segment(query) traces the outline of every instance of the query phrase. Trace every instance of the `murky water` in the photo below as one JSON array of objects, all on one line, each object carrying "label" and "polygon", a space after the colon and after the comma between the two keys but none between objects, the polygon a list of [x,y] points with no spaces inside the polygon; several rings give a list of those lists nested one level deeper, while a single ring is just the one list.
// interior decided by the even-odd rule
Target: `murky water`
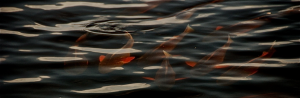
[{"label": "murky water", "polygon": [[299,75],[300,51],[300,36],[299,32],[300,20],[300,0],[294,0],[105,0],[65,1],[59,0],[35,1],[25,0],[21,1],[11,0],[1,3],[0,54],[1,77],[0,82],[0,98],[87,98],[120,97],[157,97],[180,98],[298,98],[300,94]]}]

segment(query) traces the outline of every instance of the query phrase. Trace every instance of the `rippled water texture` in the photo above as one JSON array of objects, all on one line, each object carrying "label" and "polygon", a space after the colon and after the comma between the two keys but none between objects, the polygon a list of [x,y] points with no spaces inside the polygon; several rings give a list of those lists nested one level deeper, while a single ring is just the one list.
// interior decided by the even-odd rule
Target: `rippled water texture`
[{"label": "rippled water texture", "polygon": [[69,1],[57,0],[2,0],[0,4],[0,67],[0,98],[96,98],[129,97],[137,98],[146,97],[189,98],[300,98],[300,83],[299,78],[300,70],[300,0],[294,0],[83,0],[73,0]]}]

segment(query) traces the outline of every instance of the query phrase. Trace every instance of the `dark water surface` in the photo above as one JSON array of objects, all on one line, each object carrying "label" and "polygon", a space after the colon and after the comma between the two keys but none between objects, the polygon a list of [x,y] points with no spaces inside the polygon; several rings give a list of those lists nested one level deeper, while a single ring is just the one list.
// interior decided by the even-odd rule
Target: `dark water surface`
[{"label": "dark water surface", "polygon": [[[73,0],[69,1],[57,0],[1,0],[0,25],[0,98],[78,98],[147,97],[188,98],[299,98],[300,94],[300,64],[300,28],[300,0],[294,0],[175,0]],[[113,53],[134,57],[134,59],[120,67],[115,66],[113,71],[106,73],[99,71],[99,56],[103,55],[107,57]],[[151,51],[164,42],[182,33],[188,25],[194,30],[188,34],[178,43],[174,49],[166,50],[170,43],[158,49],[159,53],[150,53],[159,58],[155,62],[148,59],[141,59],[145,53]],[[162,49],[174,56],[164,60],[169,61],[170,66],[165,68],[170,72],[164,72],[161,65],[163,61]],[[189,61],[196,62],[203,58],[206,63],[200,62],[194,67],[189,66],[184,62]],[[125,47],[129,40],[125,33],[130,33],[134,41],[133,46]],[[223,60],[221,52],[215,52],[216,57],[210,54],[219,49],[227,50]],[[221,48],[227,41],[228,35],[233,41],[230,46]],[[155,76],[159,68],[167,76]],[[162,84],[150,78],[171,81]],[[276,50],[273,55],[267,51],[271,48]],[[114,59],[113,63],[130,59]],[[260,56],[258,61],[250,61]],[[217,65],[225,65],[221,68],[216,68]],[[268,59],[265,55],[271,55]]]}]

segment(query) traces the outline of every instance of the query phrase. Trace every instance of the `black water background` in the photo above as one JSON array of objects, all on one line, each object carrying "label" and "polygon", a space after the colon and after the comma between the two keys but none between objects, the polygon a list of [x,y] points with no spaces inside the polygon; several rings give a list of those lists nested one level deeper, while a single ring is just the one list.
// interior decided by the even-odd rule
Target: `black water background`
[{"label": "black water background", "polygon": [[[268,93],[273,92],[285,94],[296,97],[299,95],[299,63],[291,63],[281,67],[263,67],[259,68],[259,72],[251,77],[254,79],[261,79],[263,80],[241,81],[237,82],[229,86],[216,85],[215,80],[208,78],[215,74],[199,77],[195,77],[184,80],[177,81],[174,87],[168,91],[162,91],[156,87],[152,81],[141,78],[145,76],[154,77],[157,70],[144,70],[136,65],[134,61],[123,66],[125,70],[116,71],[106,74],[100,74],[97,69],[98,59],[99,55],[105,55],[105,53],[96,53],[88,51],[86,57],[90,62],[88,68],[84,73],[77,75],[71,75],[65,72],[63,68],[63,62],[58,62],[40,61],[38,57],[65,57],[70,51],[69,47],[72,46],[78,37],[87,32],[73,28],[63,31],[55,27],[56,24],[65,24],[91,20],[102,20],[97,18],[109,16],[111,20],[126,8],[107,8],[95,7],[87,5],[81,6],[74,6],[60,9],[48,10],[30,8],[24,5],[54,5],[61,1],[55,1],[51,0],[45,1],[22,1],[12,0],[1,3],[1,7],[17,7],[23,9],[23,11],[17,12],[0,12],[1,22],[0,29],[15,31],[30,34],[37,34],[40,36],[32,37],[27,37],[14,34],[0,34],[1,46],[0,57],[6,59],[0,62],[1,66],[1,80],[11,80],[19,78],[27,78],[43,76],[51,77],[38,82],[16,83],[8,83],[2,82],[0,88],[1,98],[36,98],[87,98],[114,97],[138,97],[142,96],[161,97],[182,97],[225,98],[240,97],[248,95]],[[137,31],[131,34],[136,42],[144,42],[134,44],[133,49],[143,50],[140,52],[131,54],[137,58],[167,39],[163,37],[171,37],[180,34],[189,23],[196,31],[186,36],[170,54],[182,55],[194,60],[198,60],[222,46],[227,41],[219,41],[203,43],[201,40],[205,35],[212,31],[218,26],[231,25],[238,22],[248,20],[257,17],[266,12],[277,13],[281,10],[294,6],[299,5],[299,2],[292,2],[288,0],[230,0],[219,3],[208,5],[197,11],[188,23],[166,25],[145,33]],[[224,62],[237,62],[242,63],[259,56],[264,51],[268,49],[271,45],[261,45],[258,43],[270,43],[276,40],[277,42],[288,41],[292,43],[275,45],[276,51],[272,58],[285,59],[292,59],[299,58],[299,14],[279,18],[267,23],[262,26],[247,33],[253,35],[233,38],[234,42],[231,47],[227,52]],[[116,49],[122,47],[127,39],[113,36],[103,36],[91,34],[86,41],[80,43],[80,46],[86,47]],[[205,1],[194,1],[173,1],[161,5],[141,15],[156,17],[166,16]],[[151,87],[126,91],[100,94],[82,94],[71,92],[69,90],[81,90],[97,88],[104,86],[129,84],[132,83],[144,83],[151,84]],[[170,61],[178,77],[185,77],[191,68],[185,65],[183,59],[171,59]],[[139,1],[131,1],[133,2],[119,0],[103,1],[94,1],[85,1],[90,2],[119,5],[124,4],[139,3]],[[281,6],[267,7],[242,8],[227,10],[223,8],[230,7],[236,7],[249,6],[251,5],[261,6],[266,5],[279,5]],[[39,29],[31,28],[24,25],[36,25],[36,23],[49,27],[54,27],[49,30]],[[287,26],[287,28],[259,33],[254,33],[255,31],[278,27]],[[195,18],[195,16],[208,13],[213,13],[215,14],[207,17]],[[146,74],[133,74],[132,71],[144,71]],[[18,50],[20,49],[31,50],[30,52],[23,52]],[[90,22],[79,24],[83,27]],[[60,35],[54,35],[53,32],[63,33]],[[143,21],[148,19],[140,19]]]}]

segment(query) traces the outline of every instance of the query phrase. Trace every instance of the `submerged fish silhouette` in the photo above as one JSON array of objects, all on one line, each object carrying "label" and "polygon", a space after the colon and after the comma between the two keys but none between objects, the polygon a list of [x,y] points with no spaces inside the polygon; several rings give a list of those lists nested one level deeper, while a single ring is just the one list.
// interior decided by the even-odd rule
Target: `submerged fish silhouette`
[{"label": "submerged fish silhouette", "polygon": [[76,51],[79,51],[77,50],[72,50],[75,52],[69,52],[69,54],[65,57],[72,59],[70,58],[74,58],[74,60],[71,60],[71,61],[67,59],[64,62],[64,70],[69,73],[72,74],[77,75],[75,74],[79,74],[83,72],[87,69],[88,63],[88,61],[84,55],[85,54],[82,54]]},{"label": "submerged fish silhouette", "polygon": [[[75,52],[69,52],[66,57],[71,57],[75,59],[80,59],[78,60],[73,60],[69,61],[67,58],[64,62],[64,70],[69,73],[72,74],[79,74],[85,71],[88,65],[88,61],[84,55],[84,54],[77,52],[80,50],[73,49],[71,50]],[[75,45],[73,46],[78,46],[79,42],[81,42],[86,39],[86,38],[89,33],[85,33],[87,34],[84,34],[78,38],[75,42]]]},{"label": "submerged fish silhouette", "polygon": [[[115,69],[111,69],[115,67],[120,67],[125,64],[128,63],[136,57],[134,57],[130,56],[130,48],[133,46],[134,40],[131,35],[130,33],[126,33],[126,35],[129,39],[127,43],[121,48],[119,50],[112,54],[108,54],[105,56],[103,55],[99,56],[99,62],[100,60],[98,71],[99,69],[100,73],[107,73],[112,71]],[[122,52],[126,51],[126,53],[119,53],[121,50]]]},{"label": "submerged fish silhouette", "polygon": [[174,85],[176,80],[181,80],[186,78],[181,78],[175,79],[175,75],[176,75],[174,71],[169,62],[168,58],[172,56],[171,55],[165,51],[163,50],[164,55],[165,53],[165,58],[161,64],[162,69],[161,67],[156,73],[155,79],[150,77],[143,77],[144,79],[153,80],[154,80],[155,84],[162,90],[169,90]]},{"label": "submerged fish silhouette", "polygon": [[232,41],[230,37],[228,34],[228,39],[227,43],[226,43],[221,47],[208,55],[204,57],[200,60],[198,62],[186,61],[186,64],[192,67],[194,67],[191,71],[192,74],[195,75],[204,75],[206,74],[214,68],[214,64],[215,65],[222,63],[224,59],[226,52],[228,48],[233,41],[233,39]]},{"label": "submerged fish silhouette", "polygon": [[299,14],[300,12],[300,7],[295,7],[293,8],[288,9],[285,11],[279,12],[275,14],[272,14],[269,12],[261,16],[248,20],[237,23],[226,27],[221,26],[217,26],[215,30],[207,35],[207,36],[203,38],[203,41],[213,41],[223,39],[225,39],[227,34],[238,36],[245,33],[257,28],[260,27],[266,23],[267,23],[274,19],[282,17],[288,15],[295,14]]},{"label": "submerged fish silhouette", "polygon": [[[247,64],[252,63],[260,63],[264,62],[263,58],[268,58],[272,57],[272,56],[275,52],[276,50],[272,47],[274,46],[276,41],[274,41],[273,44],[268,51],[264,51],[261,56],[255,58],[250,60],[244,64],[239,66],[235,66],[231,67],[231,68],[221,75],[221,76],[228,77],[246,77],[250,76],[254,74],[258,71],[259,66],[247,66]],[[229,84],[234,82],[236,80],[217,80],[217,82],[225,84]]]},{"label": "submerged fish silhouette", "polygon": [[141,65],[150,65],[156,63],[161,60],[160,58],[164,56],[164,54],[162,50],[166,50],[164,51],[169,52],[173,50],[176,46],[183,38],[185,35],[193,31],[194,31],[188,24],[187,26],[183,33],[182,33],[177,36],[172,37],[172,38],[156,47],[156,48],[150,51],[149,51],[139,58],[138,59],[138,64]]},{"label": "submerged fish silhouette", "polygon": [[231,35],[235,35],[236,36],[242,34],[259,27],[268,22],[270,18],[267,16],[270,14],[266,14],[268,15],[265,15],[258,17],[245,21],[237,23],[233,25],[227,27],[219,26],[216,27],[215,31],[211,32],[210,34],[203,38],[203,41],[212,41],[225,39],[225,36],[229,34]]},{"label": "submerged fish silhouette", "polygon": [[168,16],[164,17],[157,18],[157,20],[170,17],[176,17],[176,19],[189,19],[195,12],[196,11],[198,10],[195,8],[202,6],[214,3],[216,3],[224,1],[225,0],[212,0],[212,1],[204,3],[198,4],[194,6],[187,8],[181,11]]}]

